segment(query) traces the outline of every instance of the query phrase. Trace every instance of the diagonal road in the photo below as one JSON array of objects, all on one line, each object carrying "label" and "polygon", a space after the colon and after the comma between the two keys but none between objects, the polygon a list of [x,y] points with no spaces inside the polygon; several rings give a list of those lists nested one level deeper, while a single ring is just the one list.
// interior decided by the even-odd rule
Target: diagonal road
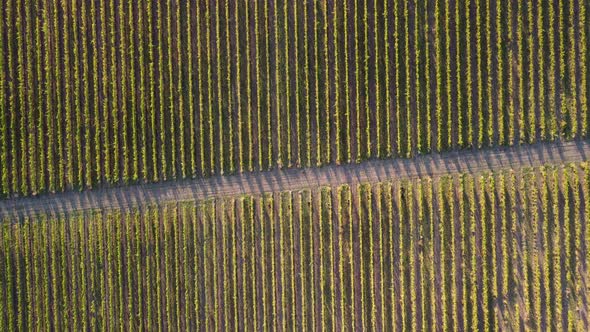
[{"label": "diagonal road", "polygon": [[123,209],[176,201],[190,201],[222,196],[296,190],[324,185],[333,186],[349,184],[384,181],[399,178],[435,177],[456,173],[477,173],[493,170],[587,161],[590,156],[590,140],[567,142],[541,143],[516,147],[460,151],[425,155],[410,159],[371,160],[356,164],[338,165],[330,165],[318,168],[274,170],[233,175],[106,188],[79,192],[68,192],[31,197],[0,200],[0,217],[6,219],[18,218],[43,213],[52,215],[74,211],[115,208]]}]

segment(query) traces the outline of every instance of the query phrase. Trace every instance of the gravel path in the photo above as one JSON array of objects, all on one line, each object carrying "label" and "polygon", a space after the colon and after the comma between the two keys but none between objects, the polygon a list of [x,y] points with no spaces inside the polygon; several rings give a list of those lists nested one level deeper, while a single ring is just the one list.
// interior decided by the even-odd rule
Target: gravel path
[{"label": "gravel path", "polygon": [[323,185],[336,186],[347,183],[349,184],[382,181],[397,178],[435,177],[455,173],[476,173],[491,170],[518,168],[548,164],[561,164],[571,162],[588,161],[590,154],[590,140],[568,142],[542,143],[517,147],[462,151],[425,155],[410,159],[371,160],[357,164],[339,165],[331,165],[319,168],[273,170],[264,172],[246,173],[233,175],[106,188],[79,192],[69,192],[22,198],[13,198],[0,201],[0,217],[12,219],[40,213],[53,214],[91,209],[128,208],[175,201],[188,201],[205,199],[210,197],[295,190]]}]

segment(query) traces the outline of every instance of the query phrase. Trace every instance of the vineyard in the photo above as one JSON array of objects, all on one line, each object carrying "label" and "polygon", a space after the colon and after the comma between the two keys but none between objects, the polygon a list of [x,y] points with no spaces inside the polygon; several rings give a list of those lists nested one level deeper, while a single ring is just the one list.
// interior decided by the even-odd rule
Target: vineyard
[{"label": "vineyard", "polygon": [[271,330],[332,329],[435,330],[442,326],[451,330],[587,330],[587,288],[590,234],[586,222],[590,213],[590,165],[586,162],[562,165],[376,183],[315,188],[307,190],[169,204],[130,211],[111,210],[82,212],[58,217],[45,216],[1,223],[0,278],[3,294],[0,298],[0,325],[12,330],[63,330],[66,326],[76,330],[161,330]]},{"label": "vineyard", "polygon": [[469,0],[377,0],[315,1],[169,0],[165,1],[1,0],[0,19],[0,191],[3,196],[26,195],[133,182],[147,182],[286,167],[304,167],[360,161],[368,158],[409,157],[429,152],[587,137],[590,121],[587,98],[590,90],[588,0],[547,1]]},{"label": "vineyard", "polygon": [[226,330],[233,331],[318,330],[589,331],[590,199],[590,0],[521,1],[515,0],[173,0],[151,1],[93,0],[0,0],[0,331],[115,330]]}]

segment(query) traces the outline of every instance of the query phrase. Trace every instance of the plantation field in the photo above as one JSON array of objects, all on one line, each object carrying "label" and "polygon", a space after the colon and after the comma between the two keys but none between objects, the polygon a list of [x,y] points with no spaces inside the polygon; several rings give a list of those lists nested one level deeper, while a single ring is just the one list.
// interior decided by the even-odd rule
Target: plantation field
[{"label": "plantation field", "polygon": [[200,328],[211,330],[339,329],[358,330],[376,329],[433,330],[442,327],[454,330],[518,330],[523,329],[588,330],[587,292],[590,234],[586,222],[590,213],[590,164],[580,163],[396,181],[211,199],[206,201],[173,203],[133,210],[107,210],[4,221],[1,225],[0,266],[0,325],[11,329],[107,329]]},{"label": "plantation field", "polygon": [[408,157],[427,152],[474,147],[505,145],[586,137],[590,121],[588,106],[589,82],[589,0],[548,1],[456,0],[241,1],[169,0],[165,1],[1,0],[0,15],[0,191],[3,196],[35,194],[119,183],[154,181],[284,167],[311,166],[393,156]]}]

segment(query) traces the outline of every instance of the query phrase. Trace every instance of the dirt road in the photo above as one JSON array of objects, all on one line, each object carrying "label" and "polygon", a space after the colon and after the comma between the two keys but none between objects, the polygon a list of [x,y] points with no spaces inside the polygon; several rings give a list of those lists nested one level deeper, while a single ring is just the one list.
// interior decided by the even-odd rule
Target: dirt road
[{"label": "dirt road", "polygon": [[319,168],[274,170],[270,171],[148,184],[108,188],[78,192],[69,192],[33,197],[9,199],[0,201],[0,217],[10,219],[42,213],[55,214],[73,211],[116,208],[129,208],[167,202],[200,200],[210,197],[294,190],[325,185],[334,186],[345,184],[376,182],[397,178],[435,177],[455,173],[477,173],[483,171],[573,162],[588,161],[590,154],[590,140],[569,142],[543,143],[518,147],[477,150],[468,150],[421,156],[411,159],[371,160],[357,164],[343,165],[331,165]]}]

